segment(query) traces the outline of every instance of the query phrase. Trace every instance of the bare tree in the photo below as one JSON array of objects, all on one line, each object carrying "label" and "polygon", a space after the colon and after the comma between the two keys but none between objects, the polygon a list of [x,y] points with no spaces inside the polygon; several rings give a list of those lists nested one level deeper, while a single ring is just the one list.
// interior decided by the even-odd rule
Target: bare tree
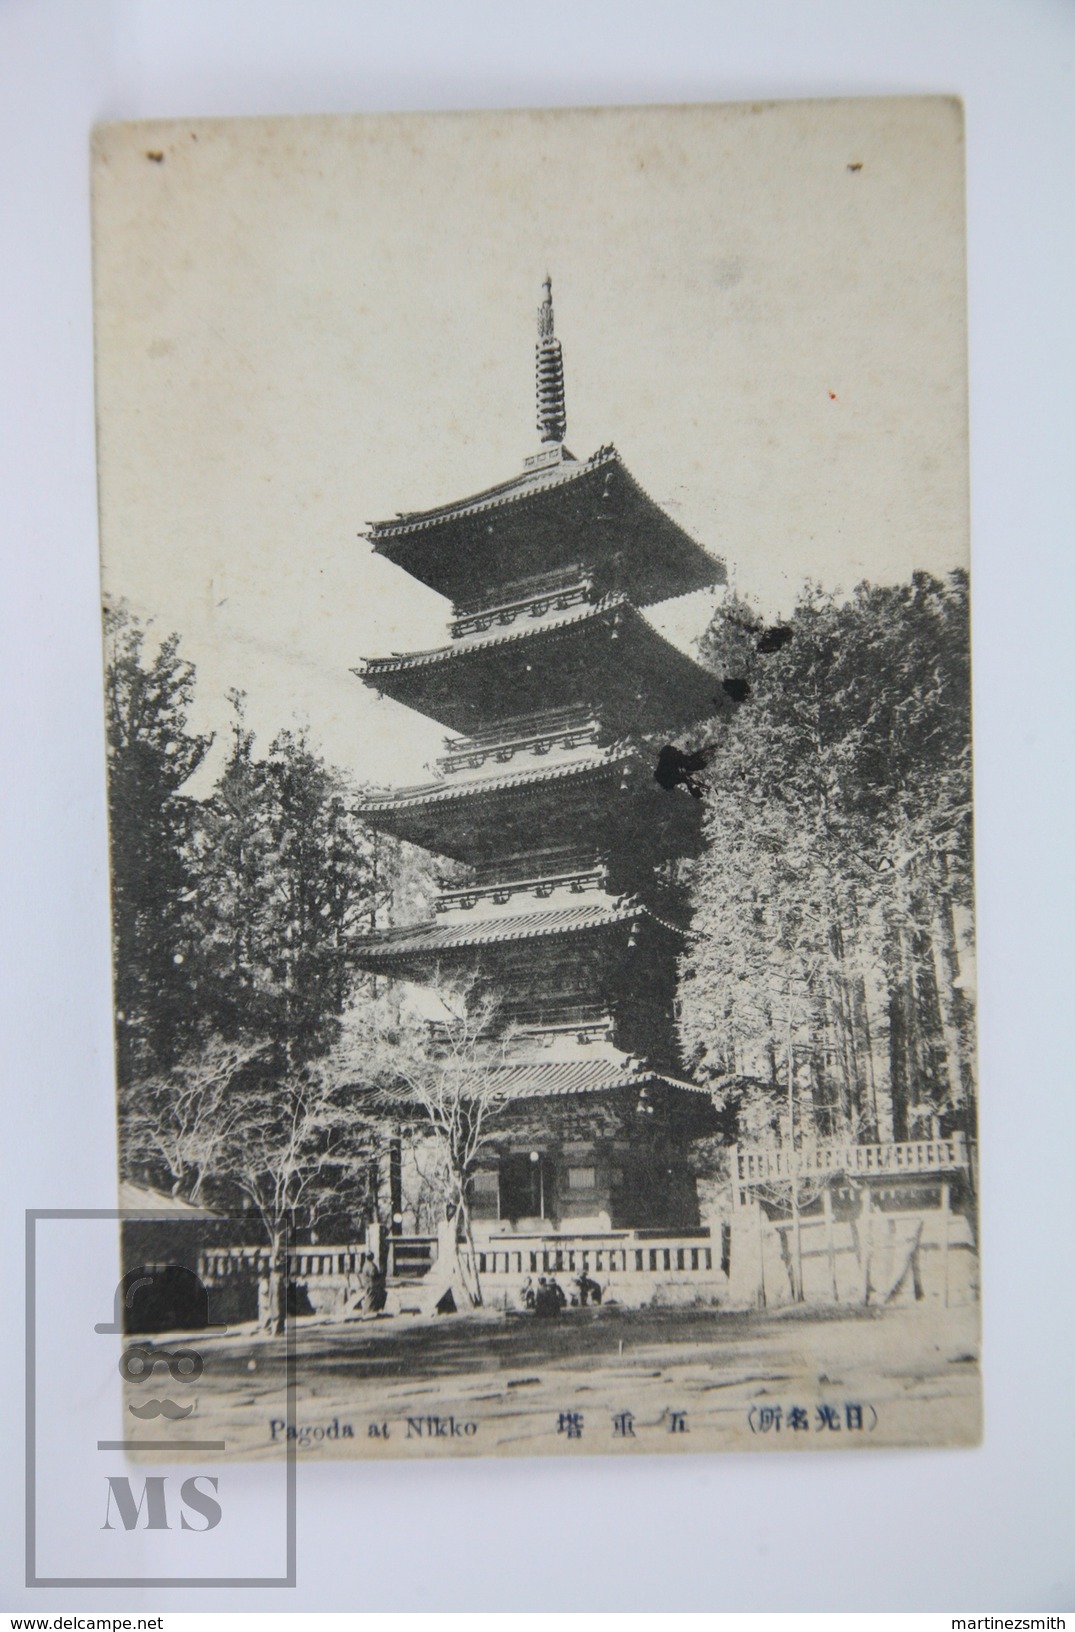
[{"label": "bare tree", "polygon": [[120,1085],[120,1150],[125,1173],[134,1178],[140,1169],[165,1170],[171,1178],[171,1195],[198,1204],[205,1178],[222,1176],[222,1157],[241,1118],[241,1097],[235,1093],[235,1084],[260,1051],[257,1046],[231,1043],[214,1036],[199,1050],[182,1057],[170,1071]]},{"label": "bare tree", "polygon": [[230,1127],[225,1154],[229,1176],[258,1213],[269,1245],[268,1268],[259,1314],[263,1327],[276,1336],[283,1330],[286,1313],[288,1238],[297,1225],[312,1227],[325,1207],[337,1203],[341,1191],[359,1199],[368,1180],[370,1158],[376,1144],[376,1132],[345,1102],[331,1059],[304,1067],[284,1078],[268,1076],[243,1094],[241,1114]]},{"label": "bare tree", "polygon": [[473,1307],[483,1302],[469,1206],[471,1183],[481,1157],[514,1099],[512,1074],[504,1059],[511,1035],[497,1026],[497,1001],[473,981],[440,982],[435,989],[443,1017],[430,1024],[409,1013],[397,993],[389,990],[373,1000],[338,1055],[342,1071],[353,1082],[373,1089],[380,1104],[417,1136],[426,1135],[432,1147],[423,1169],[423,1178],[437,1197],[447,1229],[440,1232],[449,1260],[440,1264],[437,1280],[451,1286],[457,1304]]}]

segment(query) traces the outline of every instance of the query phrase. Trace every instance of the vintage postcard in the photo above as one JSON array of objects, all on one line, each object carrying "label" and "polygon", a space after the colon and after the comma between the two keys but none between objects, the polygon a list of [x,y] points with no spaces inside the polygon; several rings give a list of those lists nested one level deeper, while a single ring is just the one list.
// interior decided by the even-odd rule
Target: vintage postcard
[{"label": "vintage postcard", "polygon": [[111,125],[94,135],[95,321],[124,1274],[112,1322],[135,1451],[157,1430],[233,1457],[561,1454],[968,1445],[980,1437],[962,108],[945,98],[581,111]]}]

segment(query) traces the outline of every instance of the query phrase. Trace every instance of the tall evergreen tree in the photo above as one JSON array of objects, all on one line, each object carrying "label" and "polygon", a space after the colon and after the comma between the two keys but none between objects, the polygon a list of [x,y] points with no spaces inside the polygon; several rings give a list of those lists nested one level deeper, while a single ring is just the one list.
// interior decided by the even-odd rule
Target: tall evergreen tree
[{"label": "tall evergreen tree", "polygon": [[717,614],[702,651],[728,685],[730,717],[708,728],[708,850],[694,872],[697,941],[684,962],[681,1005],[683,1038],[699,1070],[711,1077],[742,1116],[786,1139],[779,1096],[790,1068],[808,1128],[826,1136],[899,1138],[934,1124],[970,1127],[973,1114],[971,1010],[965,985],[971,906],[969,642],[966,577],[954,574],[945,584],[921,574],[892,590],[861,587],[846,605],[814,592],[782,631],[766,630],[738,603]]},{"label": "tall evergreen tree", "polygon": [[190,904],[194,887],[188,848],[192,807],[181,791],[204,759],[213,738],[189,731],[187,715],[194,689],[194,667],[179,655],[179,635],[167,635],[153,656],[146,654],[146,631],[123,604],[105,609],[107,755],[118,1076],[127,1083],[137,1071],[171,1063],[189,1043],[194,1026],[188,969]]},{"label": "tall evergreen tree", "polygon": [[[108,730],[123,1167],[183,1195],[204,1195],[226,1203],[241,1191],[259,1208],[277,1252],[287,1214],[292,1228],[325,1214],[343,1172],[358,1173],[367,1148],[360,1122],[334,1099],[323,1068],[360,980],[347,955],[348,939],[390,905],[397,891],[398,858],[357,821],[347,779],[325,763],[302,734],[282,732],[259,758],[237,692],[231,751],[211,796],[195,801],[182,792],[213,740],[186,730],[196,675],[171,635],[149,659],[144,630],[123,607],[108,616]],[[338,1209],[351,1216],[366,1194],[364,1184],[349,1183]],[[274,1282],[279,1292],[284,1268],[274,1260]]]},{"label": "tall evergreen tree", "polygon": [[256,757],[253,735],[245,728],[240,694],[233,695],[236,714],[231,753],[211,798],[200,807],[193,837],[200,947],[198,1004],[209,1029],[223,1036],[268,1044],[278,1070],[291,1070],[325,1053],[338,1038],[340,1018],[359,978],[347,958],[348,937],[367,929],[373,900],[387,889],[385,858],[352,810],[352,792],[341,774],[327,765],[301,733],[280,732],[264,758]]}]

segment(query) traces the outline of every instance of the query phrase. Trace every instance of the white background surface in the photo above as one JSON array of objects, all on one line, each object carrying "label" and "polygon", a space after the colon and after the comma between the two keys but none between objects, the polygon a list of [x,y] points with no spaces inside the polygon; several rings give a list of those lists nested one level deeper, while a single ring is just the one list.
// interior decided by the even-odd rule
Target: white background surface
[{"label": "white background surface", "polygon": [[299,1590],[264,1594],[264,1608],[449,1608],[1070,1610],[1075,1600],[1075,1401],[1071,1208],[1075,1119],[1071,1055],[1071,681],[1073,392],[1075,373],[1075,7],[1060,0],[756,0],[752,3],[338,4],[4,0],[0,5],[0,515],[3,532],[3,1023],[5,1275],[9,1332],[0,1402],[5,1453],[2,1604],[37,1609],[211,1607],[197,1592],[28,1593],[22,1585],[21,1209],[112,1204],[114,1170],[91,354],[88,133],[98,119],[937,92],[962,94],[967,112],[984,1224],[986,1443],[982,1451],[587,1461],[309,1467],[299,1473]]}]

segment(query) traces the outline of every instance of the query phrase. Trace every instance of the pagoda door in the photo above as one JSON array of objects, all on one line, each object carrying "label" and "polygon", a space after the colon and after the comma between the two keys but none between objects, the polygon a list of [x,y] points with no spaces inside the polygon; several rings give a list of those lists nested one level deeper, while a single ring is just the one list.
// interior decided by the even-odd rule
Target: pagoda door
[{"label": "pagoda door", "polygon": [[500,1216],[507,1219],[540,1218],[544,1217],[544,1160],[538,1153],[523,1153],[502,1155],[499,1170],[500,1196]]}]

